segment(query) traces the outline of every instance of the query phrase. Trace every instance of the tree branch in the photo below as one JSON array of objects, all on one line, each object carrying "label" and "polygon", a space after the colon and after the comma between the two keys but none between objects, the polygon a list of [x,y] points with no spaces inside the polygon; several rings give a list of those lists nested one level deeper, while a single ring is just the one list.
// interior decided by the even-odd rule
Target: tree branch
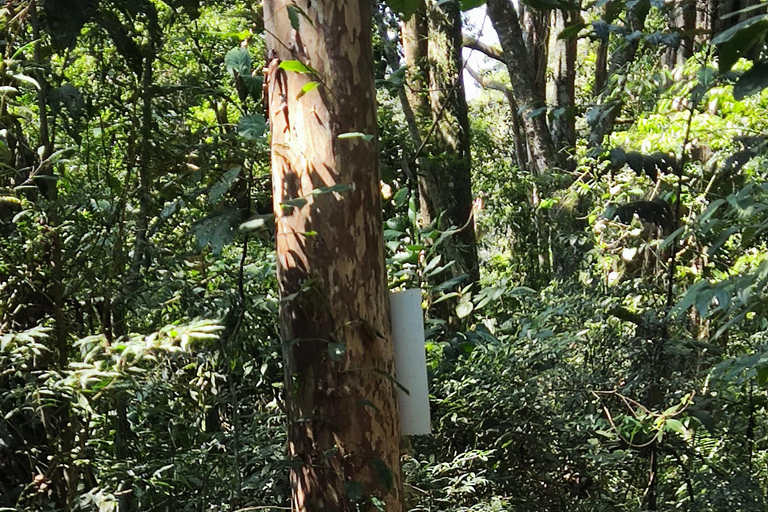
[{"label": "tree branch", "polygon": [[500,48],[495,47],[482,42],[475,37],[464,32],[462,35],[462,45],[467,48],[473,49],[481,52],[490,58],[505,64],[508,64],[504,57]]}]

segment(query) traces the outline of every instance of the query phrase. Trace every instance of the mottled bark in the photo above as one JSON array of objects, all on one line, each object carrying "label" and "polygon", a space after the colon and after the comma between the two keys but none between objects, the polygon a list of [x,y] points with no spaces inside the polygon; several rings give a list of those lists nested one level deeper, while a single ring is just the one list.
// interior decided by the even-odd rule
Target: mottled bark
[{"label": "mottled bark", "polygon": [[[406,95],[410,109],[414,112],[414,119],[417,125],[418,138],[414,138],[417,148],[421,148],[423,141],[422,135],[426,136],[431,117],[428,86],[429,82],[428,45],[429,32],[426,15],[426,7],[423,0],[417,11],[401,26],[401,41],[406,68]],[[428,185],[423,170],[428,167],[427,160],[423,155],[419,155],[417,162],[417,182],[421,219],[422,224],[429,224],[434,212],[430,203]]]},{"label": "mottled bark", "polygon": [[592,98],[598,98],[603,91],[607,78],[608,73],[607,69],[608,61],[608,38],[599,41],[596,51],[595,76],[592,91]]},{"label": "mottled bark", "polygon": [[429,74],[427,57],[428,53],[428,28],[424,2],[410,18],[402,24],[401,33],[404,60],[407,68],[406,73],[406,92],[411,107],[418,118],[424,119],[429,117],[430,108],[428,92],[428,78]]},{"label": "mottled bark", "polygon": [[503,59],[507,64],[513,91],[520,109],[521,116],[524,120],[529,153],[531,170],[541,176],[549,169],[561,167],[546,121],[546,106],[543,92],[538,85],[527,64],[520,64],[533,62],[534,57],[530,55],[525,43],[519,17],[515,8],[509,0],[488,0],[487,11],[501,43]]},{"label": "mottled bark", "polygon": [[434,0],[429,0],[427,6],[427,19],[429,31],[428,51],[429,71],[429,94],[434,132],[429,144],[429,164],[424,170],[426,197],[433,215],[441,215],[441,229],[447,229],[452,226],[458,229],[451,237],[445,240],[440,248],[446,260],[455,262],[451,269],[453,276],[467,275],[470,282],[479,280],[479,271],[474,226],[471,220],[473,199],[471,185],[471,164],[468,110],[461,73],[463,60],[461,56],[462,40],[460,11],[457,4],[448,2],[440,4]]},{"label": "mottled bark", "polygon": [[527,66],[529,72],[535,79],[536,95],[545,99],[548,63],[551,10],[545,9],[531,8],[521,2],[519,6],[520,14],[520,22],[523,28],[523,38],[530,59]]},{"label": "mottled bark", "polygon": [[[394,374],[387,293],[376,139],[339,137],[348,132],[377,136],[369,3],[357,0],[344,3],[278,0],[269,0],[263,5],[269,55],[267,87],[269,94],[273,184],[281,310],[281,331],[285,368],[285,395],[288,411],[289,455],[294,463],[290,476],[293,511],[330,512],[372,508],[371,497],[383,500],[388,511],[400,512],[402,489],[399,464],[399,425],[395,388],[390,378]],[[285,60],[300,60],[317,72],[304,74],[280,70],[276,65]],[[288,8],[297,4],[313,21],[301,19],[298,31],[291,27]],[[303,86],[314,80],[321,86],[300,95]],[[319,187],[336,187],[336,191],[309,195]]]},{"label": "mottled bark", "polygon": [[557,35],[567,28],[581,21],[578,12],[569,10],[557,10],[554,14],[554,24],[555,28],[550,51],[550,59],[553,76],[551,91],[551,103],[555,106],[551,122],[551,131],[554,144],[558,151],[562,152],[575,146],[576,141],[575,120],[575,84],[577,47],[578,39],[574,37],[566,39],[557,39]]}]

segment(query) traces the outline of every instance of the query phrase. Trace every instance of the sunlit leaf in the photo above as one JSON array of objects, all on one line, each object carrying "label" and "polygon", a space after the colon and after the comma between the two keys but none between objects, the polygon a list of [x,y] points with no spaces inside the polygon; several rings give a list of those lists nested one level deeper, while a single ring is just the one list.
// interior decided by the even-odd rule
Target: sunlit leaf
[{"label": "sunlit leaf", "polygon": [[286,60],[279,63],[279,68],[286,71],[307,74],[318,74],[316,70],[298,60]]},{"label": "sunlit leaf", "polygon": [[310,81],[302,87],[300,91],[297,95],[297,99],[301,98],[302,96],[318,87],[320,83],[316,81]]},{"label": "sunlit leaf", "polygon": [[359,132],[348,132],[337,135],[339,139],[348,139],[361,138],[365,141],[368,142],[374,139],[375,137],[374,135],[366,134]]}]

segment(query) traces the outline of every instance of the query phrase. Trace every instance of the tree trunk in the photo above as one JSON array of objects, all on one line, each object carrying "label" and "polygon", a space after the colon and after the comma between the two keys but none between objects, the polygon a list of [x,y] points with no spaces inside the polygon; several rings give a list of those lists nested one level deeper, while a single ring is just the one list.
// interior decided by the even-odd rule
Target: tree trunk
[{"label": "tree trunk", "polygon": [[685,63],[687,59],[693,56],[694,50],[694,35],[697,24],[697,1],[686,1],[672,6],[669,11],[670,25],[671,29],[677,31],[680,35],[680,46],[676,48],[672,48],[668,49],[665,56],[666,64],[671,68]]},{"label": "tree trunk", "polygon": [[557,39],[558,35],[565,29],[573,25],[580,20],[579,14],[570,10],[556,10],[554,15],[555,19],[555,28],[550,57],[554,74],[551,90],[551,102],[555,107],[551,123],[551,131],[554,145],[561,155],[563,151],[574,147],[576,142],[575,119],[575,86],[577,47],[578,40],[575,36],[567,39]]},{"label": "tree trunk", "polygon": [[420,119],[428,118],[430,110],[429,97],[427,87],[428,83],[429,69],[427,58],[428,50],[428,28],[424,3],[421,1],[421,7],[406,21],[402,23],[401,34],[404,60],[407,67],[406,74],[406,93],[412,109]]},{"label": "tree trunk", "polygon": [[442,215],[440,228],[444,230],[454,226],[458,231],[443,242],[442,252],[446,260],[455,262],[451,269],[453,276],[467,275],[469,283],[479,280],[479,271],[474,226],[471,221],[473,197],[471,187],[471,164],[468,110],[461,73],[463,61],[461,55],[462,42],[459,4],[447,2],[440,4],[434,0],[429,0],[427,7],[427,19],[429,30],[428,50],[430,90],[429,97],[434,127],[433,139],[429,141],[430,155],[428,167],[425,171],[426,193],[432,215]]},{"label": "tree trunk", "polygon": [[[405,64],[407,68],[406,73],[405,89],[408,106],[414,113],[414,118],[417,124],[417,136],[414,140],[416,147],[420,148],[431,117],[428,86],[429,68],[428,59],[428,27],[426,17],[426,7],[423,0],[418,10],[401,26],[401,39]],[[429,224],[435,213],[430,204],[427,180],[423,170],[427,168],[427,159],[421,155],[416,162],[421,172],[417,172],[416,178],[419,195],[419,201],[422,224]]]},{"label": "tree trunk", "polygon": [[[400,512],[402,489],[399,462],[399,418],[392,376],[394,371],[385,269],[376,136],[377,132],[369,1],[353,0],[345,3],[278,0],[267,0],[263,6],[269,55],[267,83],[272,140],[271,151],[279,281],[281,300],[281,331],[285,369],[285,395],[288,411],[289,455],[293,462],[290,474],[293,511],[316,512],[350,511],[384,503],[387,511]],[[301,60],[313,72],[301,73],[279,69],[280,62]],[[298,15],[299,29],[292,28],[291,9],[300,8],[312,21]],[[321,84],[315,88],[301,89],[311,82]],[[318,194],[318,187],[336,187]]]},{"label": "tree trunk", "polygon": [[502,56],[507,65],[512,87],[524,121],[530,157],[530,167],[535,174],[543,175],[550,169],[561,167],[556,152],[546,120],[546,108],[545,99],[536,79],[532,76],[527,63],[533,62],[525,43],[519,17],[512,3],[508,0],[488,0],[487,5],[487,12],[498,35],[502,49]]}]

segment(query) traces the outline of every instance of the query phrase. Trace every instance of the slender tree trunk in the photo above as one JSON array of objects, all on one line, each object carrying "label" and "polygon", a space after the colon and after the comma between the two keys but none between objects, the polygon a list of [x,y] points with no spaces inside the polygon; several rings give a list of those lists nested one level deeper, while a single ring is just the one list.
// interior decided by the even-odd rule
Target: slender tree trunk
[{"label": "slender tree trunk", "polygon": [[461,72],[463,60],[461,56],[462,41],[460,12],[457,3],[440,3],[435,0],[429,0],[427,4],[429,77],[432,122],[435,126],[432,138],[428,143],[430,150],[429,164],[425,171],[426,193],[432,215],[441,214],[441,229],[456,228],[456,233],[442,243],[442,251],[446,260],[455,262],[451,270],[453,276],[467,275],[470,282],[479,280],[479,271],[474,226],[471,220],[473,199],[471,185],[471,165],[468,109]]},{"label": "slender tree trunk", "polygon": [[487,12],[498,35],[502,49],[502,58],[506,62],[513,90],[524,121],[532,171],[537,175],[542,176],[550,169],[561,167],[547,124],[545,99],[536,79],[532,76],[528,63],[534,62],[534,57],[530,55],[525,43],[518,13],[510,0],[488,0],[487,5]]},{"label": "slender tree trunk", "polygon": [[[267,83],[272,141],[272,168],[281,309],[281,331],[285,369],[285,396],[288,409],[289,455],[294,464],[290,472],[293,511],[328,512],[368,509],[383,501],[387,511],[400,512],[402,491],[399,462],[399,422],[396,400],[385,269],[376,136],[377,132],[369,1],[351,0],[345,3],[278,0],[268,0],[263,4],[269,56]],[[298,60],[311,67],[311,74],[280,70],[280,62]],[[299,28],[292,27],[289,12],[296,5],[312,20],[299,17]],[[301,95],[302,88],[313,81],[321,84]],[[336,187],[323,193],[317,193],[318,187]],[[356,133],[375,137],[343,136]]]},{"label": "slender tree trunk", "polygon": [[574,147],[576,142],[575,119],[575,86],[577,47],[578,39],[574,37],[566,39],[557,39],[557,35],[565,29],[580,21],[579,13],[569,10],[556,10],[554,14],[554,22],[555,30],[552,38],[552,48],[550,52],[551,66],[554,74],[551,90],[551,102],[555,107],[551,123],[551,131],[554,144],[556,148],[562,155],[563,151]]},{"label": "slender tree trunk", "polygon": [[541,98],[546,98],[546,85],[549,50],[550,24],[552,11],[548,9],[535,9],[528,7],[525,3],[520,3],[520,23],[523,28],[523,37],[530,60],[530,70],[535,80],[536,95]]},{"label": "slender tree trunk", "polygon": [[406,92],[411,107],[418,118],[423,119],[430,117],[430,108],[428,90],[429,65],[427,60],[428,48],[428,27],[426,17],[426,10],[423,0],[420,7],[410,18],[401,25],[401,36],[404,60],[407,67],[406,74]]},{"label": "slender tree trunk", "polygon": [[697,1],[684,1],[672,6],[669,13],[670,23],[670,27],[675,30],[680,34],[680,46],[677,48],[670,48],[667,52],[665,57],[666,63],[670,68],[684,64],[686,60],[693,56],[694,50],[694,34],[697,24]]},{"label": "slender tree trunk", "polygon": [[[401,26],[401,40],[406,69],[406,88],[405,92],[409,108],[413,111],[417,129],[418,136],[413,139],[417,148],[421,148],[424,136],[426,136],[430,120],[429,80],[428,45],[429,31],[426,16],[426,6],[422,0],[418,10]],[[422,154],[416,162],[419,170],[416,178],[419,196],[419,201],[422,224],[428,225],[435,214],[429,199],[430,192],[425,171],[428,167],[428,161]]]}]

